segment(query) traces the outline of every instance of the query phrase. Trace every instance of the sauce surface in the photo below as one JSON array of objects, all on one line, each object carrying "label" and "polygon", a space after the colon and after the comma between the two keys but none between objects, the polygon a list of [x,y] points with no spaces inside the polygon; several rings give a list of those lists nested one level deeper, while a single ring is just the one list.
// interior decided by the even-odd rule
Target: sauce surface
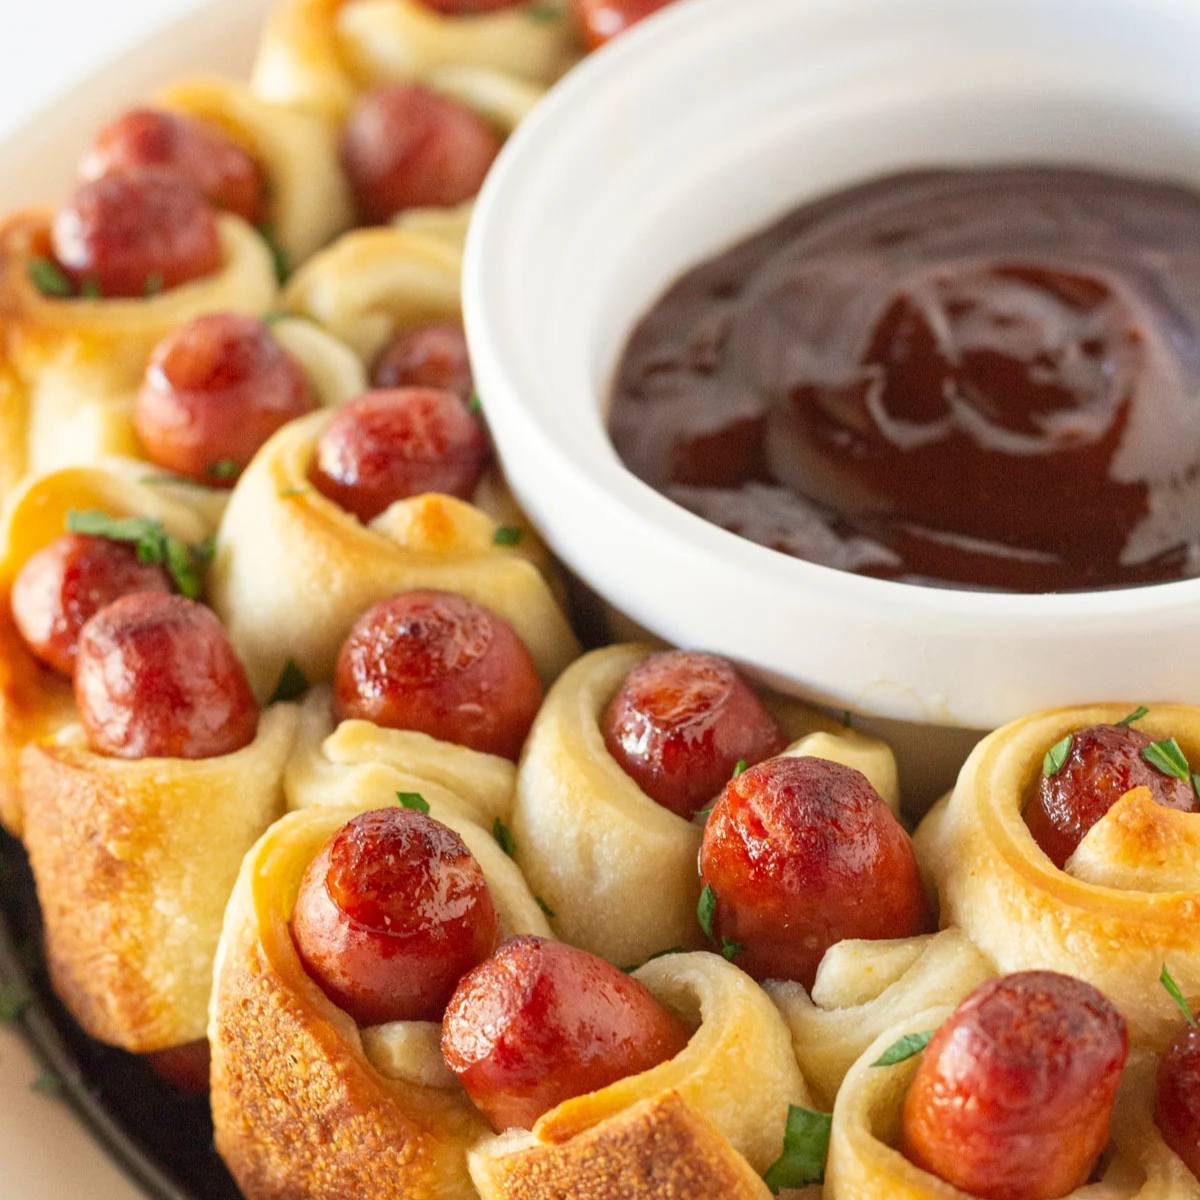
[{"label": "sauce surface", "polygon": [[619,368],[610,429],[617,452],[634,473],[682,506],[735,533],[799,558],[858,573],[925,584],[1031,592],[1100,588],[1175,580],[1200,574],[1200,194],[1168,184],[1070,168],[1007,168],[921,172],[889,177],[823,198],[685,276],[665,294],[636,329]]}]

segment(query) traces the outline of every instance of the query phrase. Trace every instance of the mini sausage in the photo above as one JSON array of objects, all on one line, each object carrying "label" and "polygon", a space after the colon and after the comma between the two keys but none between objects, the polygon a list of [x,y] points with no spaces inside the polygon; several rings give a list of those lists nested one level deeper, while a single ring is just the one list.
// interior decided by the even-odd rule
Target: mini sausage
[{"label": "mini sausage", "polygon": [[962,1190],[986,1200],[1046,1200],[1064,1196],[1085,1183],[1107,1141],[1111,1114],[1127,1051],[1127,1025],[1113,1004],[1091,985],[1052,972],[1027,972],[989,981],[974,992],[937,1031],[929,1045],[905,1099],[900,1140],[902,1152],[917,1166]]},{"label": "mini sausage", "polygon": [[415,388],[430,388],[454,393],[466,404],[473,394],[473,379],[465,335],[460,325],[447,321],[423,324],[401,332],[384,350],[373,365],[372,384],[378,389]]},{"label": "mini sausage", "polygon": [[432,591],[402,593],[373,607],[359,619],[340,652],[335,671],[334,706],[338,720],[360,718],[388,728],[417,730],[439,739],[516,760],[540,704],[543,691],[529,652],[508,624],[478,604],[455,594]]},{"label": "mini sausage", "polygon": [[752,768],[726,785],[706,825],[700,856],[700,877],[716,899],[712,935],[745,971],[757,978],[795,979],[810,989],[825,950],[843,939],[892,939],[917,935],[930,929],[930,914],[909,836],[863,774],[847,766],[814,757],[780,757]]},{"label": "mini sausage", "polygon": [[94,286],[106,298],[141,297],[205,277],[221,267],[222,253],[214,210],[195,187],[174,173],[158,170],[119,170],[79,186],[56,215],[51,229],[54,257],[77,287]]},{"label": "mini sausage", "polygon": [[1189,812],[1200,812],[1200,802],[1190,783],[1160,772],[1144,759],[1143,752],[1153,741],[1145,733],[1126,725],[1099,725],[1075,732],[1064,764],[1054,775],[1039,774],[1035,791],[1025,807],[1025,820],[1034,839],[1057,867],[1062,868],[1088,832],[1125,793],[1136,787],[1148,787],[1157,804]]},{"label": "mini sausage", "polygon": [[565,1101],[652,1068],[680,1053],[690,1037],[687,1028],[639,983],[598,957],[566,944],[529,936],[510,939],[491,957],[463,979],[450,1002],[443,1021],[442,1052],[447,1065],[497,1132],[510,1128],[531,1128],[540,1116]]},{"label": "mini sausage", "polygon": [[500,148],[500,139],[482,119],[463,105],[417,85],[401,84],[370,93],[359,102],[349,116],[341,141],[341,159],[364,221],[381,225],[406,209],[425,207],[454,207],[476,196]]},{"label": "mini sausage", "polygon": [[432,491],[468,500],[476,489],[490,453],[483,430],[460,399],[450,392],[428,389],[408,388],[371,392],[342,407],[325,426],[318,442],[312,476],[315,488],[366,523],[397,501]]},{"label": "mini sausage", "polygon": [[111,173],[132,168],[158,168],[175,173],[193,185],[216,207],[232,212],[255,226],[265,219],[266,190],[262,170],[250,154],[219,127],[203,120],[164,111],[145,108],[128,111],[102,129],[81,163],[80,174],[84,180],[94,180]]},{"label": "mini sausage", "polygon": [[139,563],[134,546],[99,537],[65,534],[28,558],[14,581],[11,596],[11,608],[15,625],[33,655],[60,674],[70,678],[75,668],[80,632],[87,621],[98,611],[123,596],[138,592],[171,592],[169,573],[160,565]]},{"label": "mini sausage", "polygon": [[176,595],[143,592],[121,598],[95,614],[81,630],[74,680],[77,709],[91,748],[97,753],[128,759],[171,757],[197,759],[227,755],[249,744],[256,734],[258,711],[245,672],[216,616],[203,605]]},{"label": "mini sausage", "polygon": [[498,930],[497,915],[481,869],[457,834],[427,815],[402,808],[389,808],[358,815],[327,842],[304,874],[292,919],[292,935],[304,966],[331,999],[364,1027],[395,1021],[439,1021],[461,977],[495,950]]},{"label": "mini sausage", "polygon": [[781,751],[787,742],[783,732],[755,694],[729,663],[715,655],[686,651],[671,651],[650,656],[631,671],[604,714],[602,727],[608,751],[648,797],[686,819],[711,802],[729,780],[739,760],[752,765]]},{"label": "mini sausage", "polygon": [[1169,1045],[1161,1060],[1157,1080],[1155,1119],[1166,1144],[1184,1161],[1193,1174],[1200,1180],[1200,1029],[1190,1025],[1184,1027]]},{"label": "mini sausage", "polygon": [[574,0],[574,10],[582,28],[589,48],[595,49],[622,33],[635,24],[668,5],[673,0]]},{"label": "mini sausage", "polygon": [[224,312],[199,317],[177,328],[155,348],[134,408],[134,427],[150,459],[159,466],[214,486],[230,486],[268,438],[284,424],[313,410],[317,403],[305,375],[263,322],[248,316]]}]

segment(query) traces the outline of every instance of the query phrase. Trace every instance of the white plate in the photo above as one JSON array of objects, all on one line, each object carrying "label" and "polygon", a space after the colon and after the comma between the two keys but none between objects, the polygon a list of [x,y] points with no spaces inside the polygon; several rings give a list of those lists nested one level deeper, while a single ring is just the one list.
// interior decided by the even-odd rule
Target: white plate
[{"label": "white plate", "polygon": [[[69,189],[76,160],[100,123],[176,77],[212,71],[246,77],[257,45],[259,29],[270,0],[213,0],[126,52],[64,94],[56,103],[36,114],[0,147],[0,213],[32,204],[52,203]],[[29,1091],[42,1069],[17,1033],[0,1027],[0,1189],[5,1200],[68,1200],[85,1195],[91,1200],[142,1200],[143,1194],[107,1156],[63,1101]]]}]

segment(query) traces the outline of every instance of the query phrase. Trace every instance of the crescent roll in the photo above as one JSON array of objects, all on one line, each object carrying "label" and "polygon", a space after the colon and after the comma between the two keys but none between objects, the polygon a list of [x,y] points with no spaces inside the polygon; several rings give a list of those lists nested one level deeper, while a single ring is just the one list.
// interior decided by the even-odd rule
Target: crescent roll
[{"label": "crescent roll", "polygon": [[[509,1134],[487,1140],[471,1156],[471,1174],[484,1200],[547,1200],[563,1194],[555,1185],[573,1165],[579,1173],[578,1194],[603,1198],[675,1194],[657,1191],[661,1172],[677,1171],[697,1189],[679,1195],[758,1197],[768,1194],[759,1176],[780,1156],[789,1105],[810,1105],[809,1096],[792,1051],[787,1027],[767,996],[746,974],[714,953],[698,952],[669,955],[646,964],[633,974],[655,997],[697,1029],[683,1052],[659,1066],[595,1092],[569,1100],[542,1116],[529,1135]],[[669,1161],[681,1149],[697,1159],[690,1167]],[[712,1178],[706,1178],[702,1165],[712,1166]]]},{"label": "crescent roll", "polygon": [[295,706],[277,704],[262,714],[254,741],[235,753],[211,759],[117,759],[91,753],[79,726],[67,726],[53,740],[27,745],[21,759],[25,842],[34,874],[44,922],[46,955],[54,988],[84,1030],[97,1039],[140,1054],[176,1047],[204,1038],[215,951],[227,901],[245,852],[283,810],[282,776],[296,726]]},{"label": "crescent roll", "polygon": [[576,655],[579,647],[549,583],[529,555],[540,556],[535,537],[522,535],[516,545],[497,545],[498,524],[477,507],[443,495],[424,495],[396,503],[367,527],[320,493],[307,482],[316,443],[328,415],[318,413],[285,426],[263,448],[237,482],[222,522],[210,582],[211,598],[246,666],[252,685],[261,696],[270,694],[289,659],[295,662],[311,682],[331,678],[338,650],[357,618],[374,603],[401,591],[428,588],[461,593],[506,619],[526,645],[543,680],[550,682]]},{"label": "crescent roll", "polygon": [[[870,1065],[904,1034],[936,1028],[953,1010],[940,1006],[915,1015],[881,1034],[866,1050],[846,1076],[835,1105],[824,1193],[825,1200],[972,1200],[966,1193],[916,1167],[895,1149],[904,1097],[918,1067],[919,1057],[884,1069]],[[1102,1161],[1101,1181],[1069,1193],[1078,1200],[1102,1196],[1107,1200],[1192,1200],[1200,1199],[1200,1183],[1163,1141],[1153,1121],[1156,1058],[1144,1049],[1130,1053],[1113,1114],[1110,1149]]]},{"label": "crescent roll", "polygon": [[907,1015],[941,1003],[955,1005],[995,973],[989,963],[958,928],[932,935],[888,941],[845,940],[828,949],[820,965],[810,998],[800,983],[769,980],[765,987],[789,1024],[798,1063],[820,1107],[828,1112],[848,1070],[874,1040]]},{"label": "crescent roll", "polygon": [[440,14],[414,0],[286,0],[271,13],[253,74],[253,86],[265,99],[343,116],[360,90],[397,82],[416,82],[437,88],[440,74],[449,70],[459,89],[472,88],[478,93],[548,85],[562,73],[579,52],[576,30],[564,6],[529,3],[488,14],[460,16]]},{"label": "crescent roll", "polygon": [[[982,741],[964,765],[952,794],[932,811],[916,833],[916,850],[940,895],[942,923],[956,925],[1004,972],[1043,968],[1079,976],[1107,994],[1128,1019],[1132,1038],[1160,1049],[1178,1022],[1174,1004],[1157,982],[1166,961],[1186,996],[1200,996],[1200,816],[1155,805],[1144,788],[1125,795],[1091,828],[1063,870],[1058,869],[1035,842],[1023,818],[1024,804],[1043,769],[1043,755],[1063,737],[1088,726],[1118,722],[1129,710],[1117,704],[1041,713],[1007,725]],[[1154,705],[1136,727],[1155,739],[1175,737],[1192,762],[1200,761],[1200,709],[1182,705]]]},{"label": "crescent roll", "polygon": [[9,600],[10,589],[23,564],[33,555],[65,532],[70,511],[98,510],[116,518],[138,516],[160,521],[167,532],[192,545],[213,535],[228,494],[150,469],[145,462],[113,457],[85,466],[69,467],[27,479],[9,499],[0,531],[0,820],[13,833],[21,832],[20,757],[25,745],[51,736],[75,720],[71,683],[40,664],[27,648],[14,625]]},{"label": "crescent roll", "polygon": [[[287,815],[264,834],[245,860],[227,912],[217,959],[209,1034],[213,1052],[212,1098],[217,1147],[249,1200],[274,1200],[303,1195],[310,1200],[341,1200],[350,1195],[382,1200],[471,1197],[466,1154],[487,1128],[442,1065],[437,1024],[405,1022],[363,1030],[332,1002],[302,968],[288,927],[304,871],[328,838],[355,816],[388,802],[383,796],[360,803],[311,806]],[[484,828],[469,819],[470,798],[426,793],[431,816],[458,831],[481,865],[504,933],[550,934],[545,918],[513,863]]]},{"label": "crescent roll", "polygon": [[327,116],[262,100],[246,83],[208,76],[181,81],[162,90],[154,100],[159,106],[217,125],[247,151],[263,171],[268,208],[265,227],[277,245],[285,251],[290,262],[298,264],[353,223],[354,213],[349,190],[337,157],[338,126]]},{"label": "crescent roll", "polygon": [[[533,887],[556,911],[555,928],[564,939],[621,966],[634,965],[664,950],[702,944],[695,911],[700,892],[696,863],[703,829],[652,801],[608,753],[600,726],[601,716],[631,669],[653,652],[649,646],[633,644],[595,650],[569,667],[548,694],[533,727],[519,769],[513,827],[519,863]],[[894,809],[899,800],[894,759],[886,746],[796,703],[769,697],[769,705],[793,743],[787,752],[832,758],[863,771]]]},{"label": "crescent roll", "polygon": [[0,494],[7,495],[24,474],[41,472],[108,454],[139,454],[129,412],[153,348],[167,334],[185,321],[206,313],[226,311],[257,315],[273,309],[278,292],[273,256],[262,236],[239,218],[225,213],[217,217],[223,265],[210,276],[144,298],[118,299],[57,298],[44,295],[31,280],[31,264],[48,253],[50,217],[43,212],[14,215],[0,226],[0,311],[3,315],[0,359]]}]

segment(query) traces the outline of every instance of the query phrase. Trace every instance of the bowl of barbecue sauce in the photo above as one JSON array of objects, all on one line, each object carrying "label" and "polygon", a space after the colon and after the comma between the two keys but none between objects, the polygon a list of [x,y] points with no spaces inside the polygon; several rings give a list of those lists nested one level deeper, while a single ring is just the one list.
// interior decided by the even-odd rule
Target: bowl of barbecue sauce
[{"label": "bowl of barbecue sauce", "polygon": [[924,766],[914,790],[935,786],[972,736],[1031,710],[1098,699],[1189,699],[1200,640],[1200,110],[1191,49],[1200,44],[1200,8],[1164,0],[759,0],[683,0],[574,71],[507,148],[482,197],[466,255],[466,322],[483,403],[516,492],[560,556],[614,607],[663,639],[728,655],[775,686],[885,724]]}]

